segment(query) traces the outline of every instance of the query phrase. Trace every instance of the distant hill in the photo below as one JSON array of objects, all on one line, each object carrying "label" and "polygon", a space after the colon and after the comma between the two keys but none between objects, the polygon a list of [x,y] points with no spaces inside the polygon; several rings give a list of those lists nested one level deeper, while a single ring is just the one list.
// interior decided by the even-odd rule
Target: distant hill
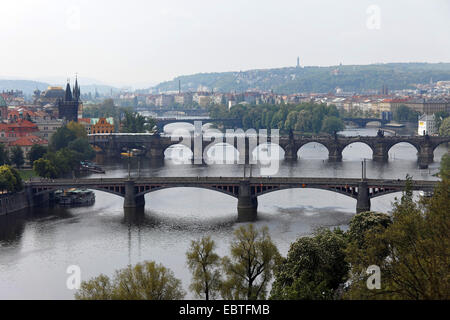
[{"label": "distant hill", "polygon": [[12,90],[19,90],[23,91],[24,94],[29,95],[33,94],[33,91],[37,89],[36,88],[42,91],[48,88],[49,84],[44,82],[35,81],[27,80],[6,80],[0,79],[0,93],[1,91]]},{"label": "distant hill", "polygon": [[241,92],[253,89],[268,91],[272,90],[277,93],[298,93],[316,92],[325,93],[333,91],[337,86],[345,91],[363,92],[373,90],[380,90],[385,83],[390,90],[412,88],[412,84],[419,83],[427,83],[432,79],[433,81],[450,80],[450,63],[388,63],[384,64],[358,65],[344,65],[324,67],[303,67],[299,68],[291,67],[285,68],[252,70],[237,72],[205,73],[175,77],[172,81],[163,82],[152,88],[155,92],[177,91],[180,79],[182,91],[196,91],[202,87],[219,92],[227,92],[234,91]]},{"label": "distant hill", "polygon": [[[5,90],[21,90],[24,94],[28,95],[32,95],[36,88],[42,91],[47,89],[51,85],[58,86],[62,86],[64,89],[66,84],[64,83],[51,84],[44,82],[29,80],[12,80],[0,79],[0,92]],[[83,94],[91,92],[93,95],[96,89],[99,94],[108,94],[112,91],[118,93],[119,89],[108,85],[98,84],[90,84],[86,85],[80,84],[81,93]]]}]

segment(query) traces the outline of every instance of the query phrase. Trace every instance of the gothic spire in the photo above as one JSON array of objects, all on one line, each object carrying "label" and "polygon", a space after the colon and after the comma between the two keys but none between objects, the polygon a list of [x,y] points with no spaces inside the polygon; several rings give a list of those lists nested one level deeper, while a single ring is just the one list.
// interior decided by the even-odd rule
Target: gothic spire
[{"label": "gothic spire", "polygon": [[72,101],[72,94],[69,81],[68,81],[66,86],[65,95],[65,101]]}]

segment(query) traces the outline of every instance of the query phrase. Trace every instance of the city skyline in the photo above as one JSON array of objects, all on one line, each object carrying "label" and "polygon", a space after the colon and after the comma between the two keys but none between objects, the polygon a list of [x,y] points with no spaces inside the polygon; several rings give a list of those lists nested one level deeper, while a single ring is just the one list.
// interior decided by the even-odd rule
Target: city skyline
[{"label": "city skyline", "polygon": [[247,1],[239,6],[198,1],[187,4],[177,1],[129,1],[126,11],[119,1],[98,1],[94,4],[86,1],[6,1],[2,6],[6,13],[0,22],[0,41],[5,49],[0,52],[0,57],[3,62],[0,78],[44,80],[50,78],[65,78],[76,73],[82,78],[92,78],[95,82],[118,86],[131,86],[135,88],[145,88],[181,75],[201,73],[263,69],[295,66],[299,56],[301,66],[323,66],[396,62],[449,62],[450,46],[448,39],[450,4],[444,1],[399,1],[392,3],[381,1],[340,2],[324,1],[317,3],[310,1],[294,2],[290,1],[266,2]]}]

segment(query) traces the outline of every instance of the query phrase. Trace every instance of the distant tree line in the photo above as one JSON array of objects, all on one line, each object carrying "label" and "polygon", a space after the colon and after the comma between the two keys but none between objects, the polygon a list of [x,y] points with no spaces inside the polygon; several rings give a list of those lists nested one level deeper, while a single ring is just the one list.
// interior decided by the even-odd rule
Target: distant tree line
[{"label": "distant tree line", "polygon": [[216,105],[211,107],[209,111],[211,118],[223,118],[240,119],[244,130],[251,128],[257,129],[279,129],[284,132],[295,131],[301,133],[332,133],[343,130],[345,126],[335,105],[328,106],[324,104],[304,103],[296,105],[289,104],[285,105],[236,105],[229,109],[223,105]]},{"label": "distant tree line", "polygon": [[[431,198],[422,198],[417,202],[413,200],[411,177],[407,177],[407,186],[401,197],[394,203],[391,215],[374,212],[359,213],[351,219],[348,230],[320,228],[311,236],[298,238],[290,247],[286,257],[281,256],[271,238],[267,227],[258,229],[251,225],[242,226],[235,230],[228,257],[220,257],[216,252],[216,243],[209,237],[193,240],[186,254],[188,268],[192,273],[192,281],[189,288],[198,299],[241,299],[312,300],[369,299],[448,300],[450,296],[450,271],[449,267],[450,247],[450,215],[448,208],[450,197],[450,154],[446,154],[441,161],[440,181]],[[150,261],[117,271],[112,280],[104,275],[82,283],[80,289],[74,296],[78,299],[183,299],[185,294],[180,282],[169,269]],[[379,287],[374,286],[372,274],[367,272],[369,265],[379,267],[381,282]],[[270,282],[273,287],[268,291]]]},{"label": "distant tree line", "polygon": [[154,119],[150,117],[145,117],[134,111],[132,107],[120,107],[115,105],[113,99],[105,99],[101,104],[88,106],[83,109],[83,116],[87,118],[98,118],[102,117],[106,118],[111,117],[114,119],[115,129],[116,132],[133,133],[143,133],[148,131],[152,131],[156,123]]}]

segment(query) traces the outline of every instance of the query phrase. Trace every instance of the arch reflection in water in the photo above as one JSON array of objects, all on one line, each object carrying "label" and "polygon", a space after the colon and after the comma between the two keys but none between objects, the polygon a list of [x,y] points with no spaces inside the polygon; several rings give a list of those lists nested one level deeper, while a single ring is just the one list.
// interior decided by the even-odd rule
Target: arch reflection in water
[{"label": "arch reflection in water", "polygon": [[310,142],[300,147],[297,153],[297,157],[301,159],[313,159],[328,160],[329,151],[328,150],[324,145],[316,142]]},{"label": "arch reflection in water", "polygon": [[417,158],[417,148],[413,145],[409,143],[405,142],[401,142],[392,146],[388,152],[389,158],[389,160],[405,160]]},{"label": "arch reflection in water", "polygon": [[364,144],[366,143],[359,142],[355,142],[348,145],[343,149],[342,154],[343,160],[350,160],[350,161],[366,159],[372,159],[373,157],[373,152],[369,145]]}]

